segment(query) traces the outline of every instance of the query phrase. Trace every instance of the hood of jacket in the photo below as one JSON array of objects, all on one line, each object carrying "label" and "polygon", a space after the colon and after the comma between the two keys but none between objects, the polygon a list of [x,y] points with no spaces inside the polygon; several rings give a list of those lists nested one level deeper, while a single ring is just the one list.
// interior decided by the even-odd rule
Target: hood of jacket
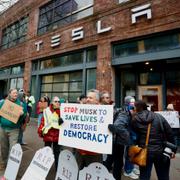
[{"label": "hood of jacket", "polygon": [[149,124],[150,123],[154,120],[155,116],[153,112],[146,110],[139,112],[135,115],[135,118],[134,116],[135,120],[142,124]]}]

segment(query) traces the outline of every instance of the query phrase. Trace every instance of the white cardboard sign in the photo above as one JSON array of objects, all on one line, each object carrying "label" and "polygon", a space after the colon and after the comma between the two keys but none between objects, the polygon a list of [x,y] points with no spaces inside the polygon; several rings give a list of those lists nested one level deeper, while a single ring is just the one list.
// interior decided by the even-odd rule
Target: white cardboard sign
[{"label": "white cardboard sign", "polygon": [[17,176],[19,168],[21,163],[22,157],[23,152],[21,147],[20,144],[15,144],[12,148],[10,152],[8,161],[4,176],[6,179],[11,180],[15,180]]},{"label": "white cardboard sign", "polygon": [[112,124],[113,122],[113,106],[111,105],[99,105],[81,104],[77,104],[63,103],[61,106],[61,117],[63,118],[64,122],[61,126],[59,137],[59,144],[61,145],[68,146],[89,151],[105,154],[111,154],[112,152],[112,134],[108,129],[108,124]]},{"label": "white cardboard sign", "polygon": [[31,162],[31,163],[27,169],[21,180],[31,180],[29,179],[38,180],[45,180],[48,173],[54,161],[54,156],[51,148],[49,147],[44,147],[36,152]]},{"label": "white cardboard sign", "polygon": [[77,180],[78,174],[78,166],[75,158],[72,153],[68,150],[63,150],[60,154],[58,163],[58,167],[55,180]]},{"label": "white cardboard sign", "polygon": [[79,173],[79,180],[115,180],[112,174],[110,174],[105,166],[100,163],[92,163],[87,167],[83,168]]},{"label": "white cardboard sign", "polygon": [[178,111],[158,111],[155,113],[158,113],[162,115],[167,121],[171,127],[172,128],[179,128],[180,126],[179,118],[179,114]]}]

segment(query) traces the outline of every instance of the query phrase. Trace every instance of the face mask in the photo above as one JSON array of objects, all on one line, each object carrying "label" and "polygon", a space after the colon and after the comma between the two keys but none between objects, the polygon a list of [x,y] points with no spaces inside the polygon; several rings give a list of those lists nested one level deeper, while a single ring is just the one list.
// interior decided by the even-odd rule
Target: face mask
[{"label": "face mask", "polygon": [[128,111],[133,110],[136,108],[132,105],[128,105]]}]

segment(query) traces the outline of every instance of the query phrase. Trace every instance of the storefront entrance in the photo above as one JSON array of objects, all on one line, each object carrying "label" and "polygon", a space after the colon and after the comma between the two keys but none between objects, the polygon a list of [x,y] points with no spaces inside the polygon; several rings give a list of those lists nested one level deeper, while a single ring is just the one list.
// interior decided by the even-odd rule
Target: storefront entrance
[{"label": "storefront entrance", "polygon": [[138,98],[143,100],[148,104],[149,108],[149,110],[156,111],[161,111],[162,109],[162,86],[160,85],[158,86],[138,86]]}]

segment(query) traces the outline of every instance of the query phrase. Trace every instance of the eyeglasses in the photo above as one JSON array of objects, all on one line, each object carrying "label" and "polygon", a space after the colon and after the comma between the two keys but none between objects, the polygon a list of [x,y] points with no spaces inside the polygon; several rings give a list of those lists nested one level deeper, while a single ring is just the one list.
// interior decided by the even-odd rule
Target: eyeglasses
[{"label": "eyeglasses", "polygon": [[106,99],[110,99],[110,97],[105,97],[105,96],[102,98]]},{"label": "eyeglasses", "polygon": [[60,103],[60,101],[53,101],[56,103]]}]

